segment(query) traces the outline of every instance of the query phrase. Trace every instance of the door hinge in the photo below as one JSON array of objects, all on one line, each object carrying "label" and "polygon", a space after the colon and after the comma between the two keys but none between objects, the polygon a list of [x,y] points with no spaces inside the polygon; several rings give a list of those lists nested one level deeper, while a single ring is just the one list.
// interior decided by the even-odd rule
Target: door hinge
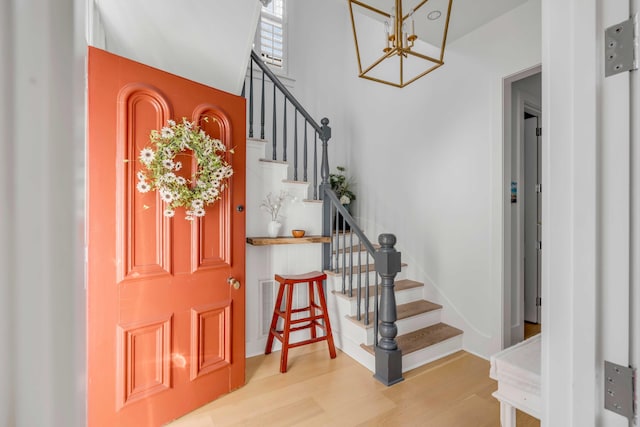
[{"label": "door hinge", "polygon": [[539,252],[542,248],[542,243],[541,241],[537,241],[537,250],[539,250]]},{"label": "door hinge", "polygon": [[607,77],[624,72],[638,69],[638,62],[639,58],[637,41],[638,37],[638,15],[636,14],[627,20],[607,28],[605,31],[605,77]]},{"label": "door hinge", "polygon": [[538,127],[536,129],[536,136],[541,136],[542,134],[542,128]]},{"label": "door hinge", "polygon": [[541,193],[542,191],[542,185],[540,184],[536,184],[536,193]]},{"label": "door hinge", "polygon": [[604,371],[605,408],[623,416],[630,420],[634,418],[635,413],[634,402],[635,370],[630,367],[626,367],[605,360]]},{"label": "door hinge", "polygon": [[537,297],[536,300],[536,306],[540,307],[542,305],[541,298],[542,297]]}]

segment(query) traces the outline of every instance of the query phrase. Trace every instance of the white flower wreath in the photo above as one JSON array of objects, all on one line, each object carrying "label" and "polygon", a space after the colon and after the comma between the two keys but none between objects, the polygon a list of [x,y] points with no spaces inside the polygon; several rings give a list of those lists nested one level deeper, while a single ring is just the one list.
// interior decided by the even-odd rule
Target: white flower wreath
[{"label": "white flower wreath", "polygon": [[[205,207],[219,199],[233,173],[233,168],[225,161],[226,146],[218,139],[211,138],[198,125],[183,118],[182,123],[177,123],[173,120],[168,120],[168,125],[160,130],[151,130],[150,141],[156,148],[145,147],[141,150],[139,160],[146,170],[137,172],[137,189],[141,194],[157,188],[162,200],[168,204],[163,215],[172,218],[175,214],[175,208],[182,206],[186,208],[186,219],[191,220],[205,215]],[[197,167],[190,180],[175,173],[183,168],[181,162],[175,160],[176,154],[189,152],[196,157]],[[233,155],[233,149],[228,151]]]}]

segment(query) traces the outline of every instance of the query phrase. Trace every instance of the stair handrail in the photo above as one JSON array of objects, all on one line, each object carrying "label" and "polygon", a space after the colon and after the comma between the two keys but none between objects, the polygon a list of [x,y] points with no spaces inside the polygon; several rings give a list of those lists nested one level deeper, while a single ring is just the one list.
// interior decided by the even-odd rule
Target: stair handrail
[{"label": "stair handrail", "polygon": [[[272,130],[272,160],[278,161],[277,151],[278,147],[277,129],[279,125],[277,119],[276,88],[282,95],[284,100],[283,111],[282,140],[282,155],[280,160],[287,162],[287,102],[295,109],[294,114],[293,169],[293,180],[298,182],[298,113],[304,121],[303,164],[303,174],[302,181],[308,182],[308,140],[307,127],[311,126],[313,134],[313,199],[318,200],[320,191],[319,187],[328,183],[329,176],[327,143],[331,135],[331,130],[328,125],[329,119],[323,118],[320,125],[300,103],[255,51],[251,51],[249,70],[248,118],[248,137],[253,139],[254,103],[254,89],[253,78],[254,64],[262,71],[260,99],[260,138],[265,139],[265,75],[273,85]],[[318,183],[318,137],[322,144],[321,184]],[[246,83],[242,90],[242,96],[245,96]]]},{"label": "stair handrail", "polygon": [[348,210],[341,204],[339,199],[336,193],[331,189],[325,189],[325,195],[331,200],[333,205],[351,227],[351,231],[356,234],[359,239],[361,240],[363,245],[369,253],[374,257],[376,250],[374,246],[359,226]]},{"label": "stair handrail", "polygon": [[[395,339],[397,335],[397,308],[394,289],[395,285],[395,276],[401,271],[401,253],[395,249],[396,237],[392,234],[381,234],[378,239],[381,248],[376,249],[350,213],[341,203],[335,192],[327,185],[323,185],[321,189],[323,204],[323,236],[330,237],[330,243],[323,244],[323,269],[334,270],[332,253],[336,253],[335,271],[338,271],[339,243],[340,239],[338,213],[343,218],[342,233],[343,244],[342,255],[342,293],[346,293],[346,227],[348,223],[350,234],[349,254],[350,252],[349,297],[353,297],[353,273],[354,269],[353,250],[353,236],[356,235],[358,250],[356,300],[358,321],[362,320],[361,311],[361,277],[362,273],[361,248],[366,249],[367,257],[365,265],[365,325],[368,325],[369,301],[369,254],[373,257],[376,276],[374,287],[374,336],[375,370],[374,377],[386,385],[391,385],[403,380],[402,373],[402,354]],[[378,274],[382,278],[380,299],[378,303]],[[337,249],[333,250],[333,237],[337,239]],[[332,218],[336,218],[335,228],[331,225]]]},{"label": "stair handrail", "polygon": [[252,50],[251,53],[251,57],[261,70],[264,74],[265,73],[287,99],[300,113],[307,121],[318,133],[322,132],[321,126],[319,125],[299,102],[266,64],[262,60],[259,54]]}]

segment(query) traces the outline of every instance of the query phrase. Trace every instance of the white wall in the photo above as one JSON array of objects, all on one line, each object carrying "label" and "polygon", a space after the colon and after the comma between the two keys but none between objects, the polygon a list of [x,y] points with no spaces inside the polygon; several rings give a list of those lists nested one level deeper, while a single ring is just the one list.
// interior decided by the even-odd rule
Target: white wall
[{"label": "white wall", "polygon": [[310,1],[297,1],[294,21],[299,22],[292,57],[301,58],[294,64],[299,87],[318,96],[317,107],[334,107],[341,117],[334,125],[334,142],[345,140],[349,148],[345,159],[357,184],[356,212],[372,237],[381,232],[395,232],[405,261],[410,263],[409,276],[433,285],[432,291],[448,301],[467,321],[464,347],[485,357],[500,348],[501,250],[502,78],[541,62],[540,0],[532,0],[447,46],[443,67],[402,90],[357,78],[357,66],[346,2],[329,1],[315,7]]},{"label": "white wall", "polygon": [[84,365],[84,295],[82,283],[82,209],[82,186],[84,95],[84,2],[69,0],[54,2],[43,0],[22,0],[2,2],[0,34],[0,131],[2,138],[0,153],[0,225],[0,339],[5,347],[0,354],[0,426],[80,426],[85,424]]},{"label": "white wall", "polygon": [[348,99],[349,78],[353,72],[349,62],[352,45],[352,39],[346,1],[338,0],[315,1],[311,0],[289,0],[287,4],[289,19],[289,32],[291,40],[289,44],[290,76],[296,81],[292,93],[318,122],[323,116],[330,119],[329,125],[333,130],[332,138],[329,142],[329,159],[331,172],[335,171],[335,166],[349,164],[349,147],[351,142],[349,133],[344,131],[349,129],[352,118],[354,105]]},{"label": "white wall", "polygon": [[[545,410],[542,423],[551,426],[601,426],[614,427],[631,425],[626,419],[604,408],[604,385],[603,362],[607,360],[628,366],[630,340],[629,319],[631,310],[640,311],[636,300],[630,305],[630,272],[637,272],[638,262],[630,236],[637,231],[637,206],[630,210],[630,198],[637,203],[634,176],[640,167],[635,150],[630,143],[638,121],[630,121],[630,81],[638,79],[634,72],[604,78],[604,28],[628,19],[630,3],[626,0],[543,0],[543,121],[548,132],[543,134],[543,176],[550,191],[543,195],[543,241],[548,242],[548,249],[543,251],[543,293],[550,304],[543,306],[543,324],[552,326],[543,330],[542,353],[542,393]],[[580,10],[580,17],[576,20],[576,10]],[[630,152],[636,155],[630,163]]]}]

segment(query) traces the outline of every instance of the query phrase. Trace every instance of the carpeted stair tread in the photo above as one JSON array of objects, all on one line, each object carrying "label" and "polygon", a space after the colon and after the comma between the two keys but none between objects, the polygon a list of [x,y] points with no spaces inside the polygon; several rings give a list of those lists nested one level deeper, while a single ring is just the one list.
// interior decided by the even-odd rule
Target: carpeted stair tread
[{"label": "carpeted stair tread", "polygon": [[[418,300],[407,303],[397,305],[397,319],[400,320],[443,308],[441,305],[425,300]],[[366,328],[370,328],[373,327],[374,312],[369,312],[369,318],[371,322]],[[349,316],[349,319],[363,326],[364,316],[362,321],[358,321],[356,316]]]},{"label": "carpeted stair tread", "polygon": [[[459,335],[464,332],[444,323],[439,323],[434,325],[406,334],[397,337],[398,348],[402,351],[403,356],[441,342]],[[370,353],[374,354],[373,346],[368,346],[361,343],[361,347]]]},{"label": "carpeted stair tread", "polygon": [[[425,286],[423,283],[408,279],[403,279],[395,281],[394,291],[397,292],[413,288]],[[355,280],[354,282],[353,296],[349,298],[348,294],[343,294],[338,291],[332,291],[335,295],[344,298],[351,300],[357,298],[357,293],[355,287]],[[371,285],[369,288],[369,296],[373,297],[375,293],[375,286]],[[361,297],[364,298],[365,293],[364,286],[361,292]]]}]

